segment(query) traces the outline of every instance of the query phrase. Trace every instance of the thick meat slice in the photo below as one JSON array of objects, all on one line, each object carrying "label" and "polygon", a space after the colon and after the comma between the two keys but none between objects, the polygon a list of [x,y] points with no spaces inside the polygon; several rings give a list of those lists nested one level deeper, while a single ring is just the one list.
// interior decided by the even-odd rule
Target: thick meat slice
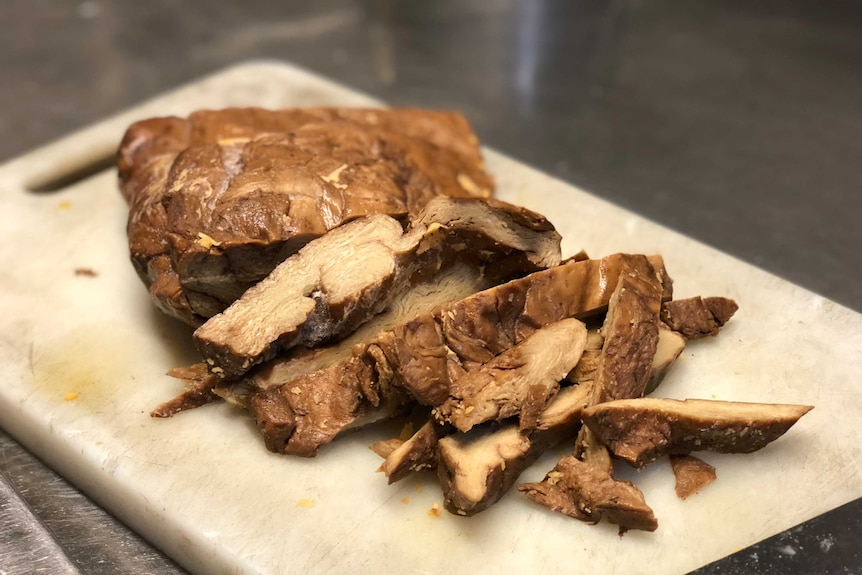
[{"label": "thick meat slice", "polygon": [[243,109],[197,112],[187,119],[159,118],[142,121],[129,127],[120,147],[118,165],[122,191],[130,206],[128,229],[133,264],[161,309],[195,326],[221,310],[307,242],[350,220],[374,213],[384,213],[399,219],[416,215],[429,200],[438,195],[488,198],[494,184],[483,168],[477,140],[465,119],[457,114],[417,110],[356,110],[326,108],[276,111]]},{"label": "thick meat slice", "polygon": [[628,257],[622,274],[610,302],[608,313],[602,328],[602,334],[605,338],[596,375],[596,385],[593,390],[595,404],[617,399],[641,397],[646,389],[658,343],[659,329],[658,322],[662,296],[662,286],[661,279],[645,256],[632,255]]},{"label": "thick meat slice", "polygon": [[661,318],[671,329],[680,333],[689,340],[718,335],[719,329],[737,312],[738,306],[733,300],[721,297],[694,297],[686,299],[670,301],[663,304],[661,312]]},{"label": "thick meat slice", "polygon": [[514,485],[521,473],[548,449],[574,436],[580,425],[580,412],[586,403],[590,393],[590,384],[582,384],[562,388],[541,414],[535,429],[528,435],[522,434],[517,425],[509,424],[502,427],[487,424],[474,428],[466,433],[457,433],[441,438],[438,443],[439,456],[438,473],[444,495],[445,506],[450,512],[462,515],[473,515],[486,509],[498,501]]},{"label": "thick meat slice", "polygon": [[347,224],[308,244],[300,252],[278,265],[268,277],[250,289],[224,312],[213,317],[195,331],[195,341],[212,371],[224,377],[237,377],[254,365],[272,358],[280,351],[299,345],[310,346],[345,336],[374,315],[388,308],[416,282],[434,275],[461,257],[483,263],[505,260],[504,266],[509,274],[526,273],[559,263],[559,236],[543,216],[504,203],[439,197],[432,201],[411,230],[403,234],[399,222],[379,213]]},{"label": "thick meat slice", "polygon": [[361,349],[348,361],[295,379],[287,384],[264,390],[257,390],[249,395],[247,403],[250,414],[254,417],[269,449],[273,452],[313,457],[321,446],[330,442],[342,433],[400,414],[413,400],[393,385],[393,373],[381,346],[387,343],[381,340]]},{"label": "thick meat slice", "polygon": [[437,452],[438,440],[442,434],[442,429],[435,421],[429,420],[414,434],[408,439],[393,449],[391,453],[387,455],[379,470],[385,473],[389,485],[406,477],[412,472],[435,467],[438,459]]},{"label": "thick meat slice", "polygon": [[619,525],[621,532],[630,529],[653,531],[657,529],[658,523],[652,511],[646,503],[641,492],[631,482],[615,480],[606,471],[594,467],[572,456],[562,457],[554,469],[550,471],[542,482],[522,484],[518,486],[519,491],[524,492],[528,499],[574,518],[595,523],[599,522],[602,518]]},{"label": "thick meat slice", "polygon": [[748,403],[711,400],[689,399],[683,401],[671,399],[642,398],[608,402],[587,408],[582,413],[583,421],[614,454],[634,467],[641,468],[664,454],[686,454],[701,450],[710,450],[725,453],[748,453],[758,450],[782,435],[801,417],[814,407],[803,405]]},{"label": "thick meat slice", "polygon": [[675,478],[675,492],[679,498],[684,499],[697,492],[710,483],[716,480],[716,472],[713,466],[698,458],[690,455],[670,455],[669,457]]},{"label": "thick meat slice", "polygon": [[433,413],[443,423],[450,423],[464,433],[482,422],[518,416],[521,432],[533,430],[548,401],[558,390],[559,384],[579,361],[586,342],[587,330],[583,323],[574,319],[565,319],[542,328],[523,341],[478,368],[469,370],[450,383],[449,398],[436,408]]}]

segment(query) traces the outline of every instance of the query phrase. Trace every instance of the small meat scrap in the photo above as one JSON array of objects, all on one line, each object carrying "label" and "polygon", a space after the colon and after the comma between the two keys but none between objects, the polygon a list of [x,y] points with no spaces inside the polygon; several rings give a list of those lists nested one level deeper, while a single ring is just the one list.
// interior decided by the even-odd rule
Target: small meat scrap
[{"label": "small meat scrap", "polygon": [[451,383],[448,399],[433,411],[441,422],[450,423],[464,433],[482,422],[519,416],[521,431],[535,429],[538,418],[549,400],[559,388],[559,384],[574,367],[580,358],[586,342],[587,330],[583,323],[575,319],[564,319],[540,329],[519,344],[504,352],[487,363],[466,373]]},{"label": "small meat scrap", "polygon": [[171,369],[166,375],[183,380],[187,387],[179,396],[158,406],[150,413],[151,417],[167,418],[183,411],[193,409],[214,401],[219,398],[212,392],[219,379],[209,373],[205,364],[201,363],[187,367]]},{"label": "small meat scrap", "polygon": [[390,484],[405,478],[412,472],[435,467],[437,463],[437,443],[442,431],[435,421],[429,420],[411,437],[393,450],[386,458],[380,468],[385,474]]},{"label": "small meat scrap", "polygon": [[580,412],[586,403],[590,393],[590,383],[563,387],[540,416],[536,429],[526,437],[515,424],[500,426],[493,424],[484,424],[464,433],[455,433],[442,438],[438,441],[439,457],[438,473],[447,510],[460,515],[473,515],[486,509],[501,499],[515,483],[522,472],[548,449],[574,437],[580,425]]},{"label": "small meat scrap", "polygon": [[694,297],[686,299],[670,301],[663,304],[661,312],[661,320],[672,329],[680,333],[689,340],[717,335],[721,327],[725,325],[738,309],[738,305],[733,300],[721,297]]},{"label": "small meat scrap", "polygon": [[697,492],[707,485],[716,480],[716,471],[713,466],[698,458],[690,455],[670,455],[669,457],[675,478],[675,491],[679,498],[684,499]]},{"label": "small meat scrap", "polygon": [[582,412],[582,421],[615,455],[637,468],[642,468],[664,454],[688,454],[695,451],[708,450],[726,453],[749,453],[757,450],[780,437],[801,417],[814,407],[804,405],[749,403],[694,399],[683,400],[648,398],[640,398],[608,402],[592,406]]},{"label": "small meat scrap", "polygon": [[597,523],[603,518],[620,526],[621,532],[631,529],[655,531],[659,525],[651,508],[647,505],[641,492],[630,482],[613,479],[605,470],[596,468],[571,456],[560,458],[555,468],[549,472],[542,482],[521,484],[517,487],[528,499],[569,516],[586,522]]}]

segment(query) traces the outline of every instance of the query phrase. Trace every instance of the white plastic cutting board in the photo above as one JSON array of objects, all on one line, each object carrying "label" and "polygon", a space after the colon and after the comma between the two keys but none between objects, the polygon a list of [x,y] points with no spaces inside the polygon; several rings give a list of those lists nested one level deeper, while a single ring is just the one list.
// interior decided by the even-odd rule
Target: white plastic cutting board
[{"label": "white plastic cutting board", "polygon": [[[365,96],[295,68],[278,63],[250,63],[191,84],[0,167],[0,425],[101,504],[194,573],[472,573],[493,572],[684,573],[861,496],[862,426],[857,422],[862,410],[862,319],[860,315],[491,151],[487,151],[488,166],[498,180],[499,197],[548,215],[563,235],[565,256],[583,247],[594,257],[620,251],[663,254],[678,295],[725,295],[738,300],[741,309],[717,339],[692,343],[659,392],[667,396],[813,404],[817,406],[781,439],[757,454],[733,456],[704,455],[717,469],[719,480],[685,502],[675,498],[670,467],[664,460],[639,473],[620,470],[641,488],[661,523],[657,533],[630,532],[621,539],[607,523],[592,527],[536,506],[513,492],[494,508],[472,518],[427,513],[441,498],[432,474],[389,485],[375,470],[381,461],[366,446],[394,429],[369,430],[341,440],[310,461],[267,453],[250,418],[218,403],[166,420],[150,419],[148,411],[180,390],[177,382],[163,375],[170,368],[195,361],[188,329],[156,313],[129,262],[125,234],[126,209],[110,170],[55,192],[26,191],[113,152],[125,127],[133,120],[154,115],[184,114],[198,108],[249,105],[272,107],[380,104]],[[556,455],[548,454],[523,477],[536,481],[553,465]]]}]

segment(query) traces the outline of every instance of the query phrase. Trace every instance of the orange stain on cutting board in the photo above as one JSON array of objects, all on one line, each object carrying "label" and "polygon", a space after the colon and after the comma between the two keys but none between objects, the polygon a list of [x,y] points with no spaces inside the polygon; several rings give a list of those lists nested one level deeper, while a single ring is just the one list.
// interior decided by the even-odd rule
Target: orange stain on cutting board
[{"label": "orange stain on cutting board", "polygon": [[36,393],[56,397],[57,401],[97,409],[109,407],[118,395],[127,392],[134,379],[133,371],[135,366],[134,341],[118,332],[109,325],[97,325],[75,329],[56,339],[46,342],[33,342],[30,357],[30,369],[33,379],[33,388]]}]

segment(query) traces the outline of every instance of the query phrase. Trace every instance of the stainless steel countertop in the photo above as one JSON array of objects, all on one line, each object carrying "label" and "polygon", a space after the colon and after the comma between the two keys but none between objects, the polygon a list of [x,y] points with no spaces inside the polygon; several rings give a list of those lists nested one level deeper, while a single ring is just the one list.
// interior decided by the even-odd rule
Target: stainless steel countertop
[{"label": "stainless steel countertop", "polygon": [[[3,5],[4,34],[0,36],[0,159],[7,159],[167,89],[236,62],[263,56],[290,61],[396,104],[457,109],[467,114],[485,143],[628,208],[862,312],[862,169],[862,5],[853,2],[757,1],[646,2],[532,1],[332,1],[312,3],[238,0],[176,2],[8,0]],[[175,573],[181,570],[33,458],[8,436],[0,434],[0,573],[34,572],[39,563],[13,556],[12,548],[43,549],[48,573],[77,568],[86,573]],[[849,568],[862,569],[849,555]]]}]

